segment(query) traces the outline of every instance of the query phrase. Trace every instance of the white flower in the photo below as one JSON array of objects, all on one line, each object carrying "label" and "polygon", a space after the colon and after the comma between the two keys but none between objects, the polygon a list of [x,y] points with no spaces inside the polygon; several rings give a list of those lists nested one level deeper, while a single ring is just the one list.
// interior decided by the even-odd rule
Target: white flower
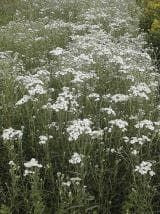
[{"label": "white flower", "polygon": [[93,98],[95,101],[99,101],[100,99],[100,95],[96,93],[93,93],[88,95],[89,98]]},{"label": "white flower", "polygon": [[19,101],[18,101],[17,105],[20,105],[26,102],[30,99],[34,97],[32,96],[46,94],[47,92],[47,90],[43,87],[45,86],[45,82],[48,82],[50,78],[49,77],[49,72],[46,70],[39,70],[36,74],[32,75],[31,74],[23,76],[19,76],[15,79],[19,82],[24,86],[27,91],[28,91],[29,95],[24,95],[22,99]]},{"label": "white flower", "polygon": [[70,158],[69,163],[73,164],[77,164],[81,163],[83,155],[79,154],[75,152],[71,157],[71,160]]},{"label": "white flower", "polygon": [[102,96],[103,99],[108,101],[111,97],[111,94],[106,94]]},{"label": "white flower", "polygon": [[102,138],[104,131],[102,130],[95,130],[91,132],[90,135],[92,139]]},{"label": "white flower", "polygon": [[116,103],[121,102],[127,101],[129,98],[129,96],[128,95],[120,94],[116,94],[112,96],[111,95],[111,100]]},{"label": "white flower", "polygon": [[15,166],[15,163],[13,161],[9,161],[8,165],[9,164],[11,166]]},{"label": "white flower", "polygon": [[147,137],[148,136],[142,135],[142,137],[137,138],[139,137],[131,137],[130,139],[127,137],[123,137],[124,141],[124,142],[128,143],[129,142],[131,144],[140,143],[138,144],[142,145],[146,142],[150,142],[151,140]]},{"label": "white flower", "polygon": [[25,163],[24,164],[25,167],[28,168],[36,167],[41,168],[42,166],[42,165],[37,163],[39,162],[34,158],[31,159],[31,160]]},{"label": "white flower", "polygon": [[139,153],[138,151],[134,149],[134,150],[131,151],[131,154],[136,155]]},{"label": "white flower", "polygon": [[62,110],[65,111],[75,112],[77,109],[77,108],[79,105],[77,101],[78,96],[79,96],[78,94],[74,95],[74,93],[67,87],[63,87],[63,92],[58,95],[56,102],[52,104],[51,103],[47,103],[49,104],[43,106],[42,108],[44,109],[46,108],[51,109],[57,112],[62,111]]},{"label": "white flower", "polygon": [[44,85],[43,81],[40,79],[39,80],[39,75],[37,78],[37,74],[33,75],[19,76],[15,79],[17,79],[17,81],[22,83],[27,90],[35,86],[36,85]]},{"label": "white flower", "polygon": [[123,137],[124,142],[127,142],[125,143],[129,142],[129,138],[126,136]]},{"label": "white flower", "polygon": [[47,140],[48,142],[48,137],[43,135],[41,135],[40,137],[39,135],[40,142],[39,140],[39,144],[46,144]]},{"label": "white flower", "polygon": [[94,63],[94,61],[92,57],[92,55],[81,54],[77,57],[74,57],[74,61],[80,64],[84,64],[89,65],[93,63]]},{"label": "white flower", "polygon": [[128,118],[131,120],[138,120],[138,116],[136,115],[134,116],[132,115]]},{"label": "white flower", "polygon": [[69,179],[73,182],[80,182],[82,179],[78,177],[74,177]]},{"label": "white flower", "polygon": [[27,95],[25,95],[18,101],[17,101],[16,105],[15,103],[16,106],[21,105],[27,102],[31,99],[31,96]]},{"label": "white flower", "polygon": [[35,86],[30,88],[28,91],[30,95],[30,96],[34,96],[40,94],[40,95],[45,94],[47,93],[47,89],[46,91],[43,86],[38,84]]},{"label": "white flower", "polygon": [[152,121],[148,120],[143,120],[139,122],[135,125],[135,128],[139,129],[140,128],[146,128],[152,131],[155,129],[154,124]]},{"label": "white flower", "polygon": [[100,111],[103,112],[107,112],[108,115],[111,115],[116,116],[116,114],[114,110],[110,107],[108,108],[101,108]]},{"label": "white flower", "polygon": [[109,121],[109,124],[111,124],[111,128],[113,128],[113,126],[117,126],[118,128],[122,129],[123,132],[127,130],[126,127],[128,126],[128,122],[120,119],[117,119]]},{"label": "white flower", "polygon": [[35,172],[31,170],[25,169],[24,174],[24,176],[26,176],[30,174],[35,174]]},{"label": "white flower", "polygon": [[69,135],[69,141],[76,140],[78,139],[80,135],[87,134],[91,134],[92,132],[91,128],[89,127],[93,124],[92,123],[89,119],[82,119],[84,120],[77,119],[79,120],[74,120],[72,121],[70,126],[68,126],[67,131],[67,132]]},{"label": "white flower", "polygon": [[116,150],[113,148],[111,148],[110,151],[112,153],[116,153]]},{"label": "white flower", "polygon": [[0,59],[7,59],[9,57],[9,53],[6,52],[8,51],[4,52],[0,52]]},{"label": "white flower", "polygon": [[155,172],[151,170],[152,171],[149,171],[150,176],[154,176],[155,174]]},{"label": "white flower", "polygon": [[79,185],[81,180],[83,180],[81,178],[77,177],[72,177],[74,178],[70,178],[71,182],[74,184]]},{"label": "white flower", "polygon": [[138,96],[146,99],[147,101],[149,98],[147,95],[151,93],[151,91],[149,87],[148,87],[146,83],[141,83],[135,86],[131,86],[130,90],[129,88],[130,96],[134,95],[132,96]]},{"label": "white flower", "polygon": [[11,140],[21,140],[23,135],[22,131],[20,130],[15,130],[12,128],[7,129],[3,130],[3,132],[2,137],[4,141]]},{"label": "white flower", "polygon": [[50,51],[49,54],[57,56],[62,55],[64,53],[64,49],[63,49],[59,47],[57,47],[57,48]]},{"label": "white flower", "polygon": [[152,168],[152,163],[148,161],[142,161],[139,166],[136,166],[135,171],[140,173],[142,175],[147,174],[149,171],[150,176],[152,176],[156,174],[152,171],[151,166]]},{"label": "white flower", "polygon": [[62,182],[62,186],[65,186],[70,187],[71,183],[71,181],[66,181],[68,182]]},{"label": "white flower", "polygon": [[97,79],[98,79],[97,75],[96,75],[95,71],[86,72],[86,73],[79,71],[76,71],[72,72],[74,75],[74,80],[70,81],[73,83],[81,83],[89,79],[94,79],[92,78]]}]

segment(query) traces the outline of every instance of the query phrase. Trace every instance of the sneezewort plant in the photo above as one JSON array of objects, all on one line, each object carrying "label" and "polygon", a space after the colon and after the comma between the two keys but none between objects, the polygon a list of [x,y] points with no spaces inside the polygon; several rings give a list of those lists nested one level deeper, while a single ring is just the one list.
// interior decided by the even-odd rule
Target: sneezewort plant
[{"label": "sneezewort plant", "polygon": [[[6,142],[2,142],[6,150],[5,163],[10,163],[10,170],[6,170],[8,174],[2,174],[2,180],[6,182],[9,190],[14,192],[19,201],[11,194],[7,197],[5,186],[2,183],[2,209],[9,207],[13,213],[96,213],[143,213],[148,212],[153,213],[157,211],[157,197],[160,192],[153,187],[159,184],[158,178],[159,162],[158,154],[159,128],[159,110],[157,98],[157,90],[159,77],[148,53],[146,47],[145,35],[140,33],[138,28],[139,18],[136,13],[139,9],[134,1],[124,0],[120,3],[116,0],[83,1],[71,0],[57,1],[43,0],[29,1],[19,0],[20,5],[16,6],[17,10],[5,25],[0,28],[0,46],[2,50],[0,54],[0,79],[1,83],[0,110],[1,133]],[[11,183],[5,179],[10,172],[12,179]],[[19,138],[21,134],[23,130],[23,137]]]}]

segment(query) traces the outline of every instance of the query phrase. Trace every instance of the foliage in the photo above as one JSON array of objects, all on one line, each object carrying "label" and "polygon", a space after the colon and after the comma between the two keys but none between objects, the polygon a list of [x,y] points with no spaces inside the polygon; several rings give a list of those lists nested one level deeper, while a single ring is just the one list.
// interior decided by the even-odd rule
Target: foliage
[{"label": "foliage", "polygon": [[141,0],[142,6],[144,9],[143,15],[141,19],[141,23],[140,24],[141,28],[148,32],[149,36],[148,38],[150,43],[153,45],[156,55],[157,59],[157,63],[159,66],[160,52],[160,16],[160,4],[159,0],[143,0],[142,2]]}]

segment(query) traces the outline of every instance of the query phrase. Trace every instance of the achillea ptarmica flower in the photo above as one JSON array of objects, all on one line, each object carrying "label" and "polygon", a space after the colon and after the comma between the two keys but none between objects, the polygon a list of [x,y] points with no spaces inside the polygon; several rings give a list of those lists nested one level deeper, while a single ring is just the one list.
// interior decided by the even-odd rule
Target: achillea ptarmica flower
[{"label": "achillea ptarmica flower", "polygon": [[152,165],[152,163],[148,161],[142,161],[139,166],[136,166],[135,171],[141,173],[139,174],[144,175],[148,173],[149,173],[150,177],[151,176],[155,175],[155,172],[151,169]]},{"label": "achillea ptarmica flower", "polygon": [[57,48],[50,51],[49,54],[56,56],[59,56],[63,54],[64,50],[62,48],[58,47]]},{"label": "achillea ptarmica flower", "polygon": [[130,90],[129,88],[130,96],[134,96],[135,97],[140,96],[138,97],[145,98],[147,100],[149,99],[148,94],[152,93],[151,92],[151,90],[146,83],[142,82],[142,83],[137,84],[139,85],[131,86]]},{"label": "achillea ptarmica flower", "polygon": [[22,175],[26,176],[31,174],[35,174],[35,172],[31,170],[25,169],[24,174]]},{"label": "achillea ptarmica flower", "polygon": [[40,136],[39,137],[39,141],[40,139],[39,144],[46,144],[47,140],[48,142],[48,137],[43,135],[42,135]]},{"label": "achillea ptarmica flower", "polygon": [[69,163],[73,164],[77,164],[81,163],[83,155],[79,154],[75,152],[71,157],[71,160],[70,158]]},{"label": "achillea ptarmica flower", "polygon": [[140,128],[146,128],[152,131],[155,129],[154,124],[152,121],[148,120],[143,120],[139,122],[135,125],[135,128],[139,129]]},{"label": "achillea ptarmica flower", "polygon": [[34,158],[31,159],[31,160],[25,163],[24,162],[24,166],[27,168],[30,168],[35,167],[42,168],[42,165],[37,163],[39,162]]},{"label": "achillea ptarmica flower", "polygon": [[126,127],[128,126],[128,122],[120,119],[117,119],[109,121],[109,124],[111,124],[111,128],[113,128],[113,126],[117,126],[118,128],[122,130],[122,132],[126,131],[127,130]]},{"label": "achillea ptarmica flower", "polygon": [[28,95],[24,95],[19,101],[16,101],[18,102],[14,105],[18,106],[28,102],[32,97]]},{"label": "achillea ptarmica flower", "polygon": [[67,133],[69,134],[69,141],[76,140],[78,139],[80,135],[87,134],[91,134],[92,132],[92,130],[90,126],[92,125],[92,122],[88,119],[82,119],[84,120],[77,119],[79,120],[74,120],[71,122],[71,126],[70,124],[67,129]]},{"label": "achillea ptarmica flower", "polygon": [[129,97],[128,95],[122,94],[116,94],[111,97],[112,102],[116,102],[115,103],[128,101]]},{"label": "achillea ptarmica flower", "polygon": [[23,132],[20,130],[14,130],[13,128],[9,128],[4,130],[3,131],[2,137],[4,141],[11,140],[21,140],[23,135]]}]

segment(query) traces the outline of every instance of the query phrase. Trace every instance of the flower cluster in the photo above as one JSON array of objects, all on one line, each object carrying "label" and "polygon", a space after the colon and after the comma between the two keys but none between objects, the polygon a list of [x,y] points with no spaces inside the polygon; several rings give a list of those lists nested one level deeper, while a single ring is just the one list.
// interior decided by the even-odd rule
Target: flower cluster
[{"label": "flower cluster", "polygon": [[138,97],[145,98],[147,100],[149,99],[148,94],[152,93],[151,92],[151,91],[147,84],[145,83],[139,83],[139,84],[135,86],[131,86],[130,90],[129,88],[130,96],[136,96],[134,97],[140,96]]},{"label": "flower cluster", "polygon": [[23,104],[29,101],[30,100],[34,99],[34,97],[38,95],[42,95],[47,93],[47,91],[45,87],[45,82],[48,82],[49,80],[49,75],[50,75],[48,71],[46,70],[38,70],[36,74],[32,75],[20,76],[17,77],[17,81],[23,85],[27,91],[28,93],[28,95],[25,95],[14,105],[18,106]]},{"label": "flower cluster", "polygon": [[154,124],[152,121],[148,120],[143,120],[139,122],[135,125],[135,128],[139,129],[140,127],[141,129],[144,128],[148,129],[152,131],[155,129]]},{"label": "flower cluster", "polygon": [[26,168],[24,172],[24,176],[26,176],[30,174],[35,174],[35,171],[32,169],[36,167],[38,168],[42,168],[42,165],[38,163],[38,161],[34,158],[33,158],[29,161],[24,163],[25,168]]},{"label": "flower cluster", "polygon": [[91,124],[92,126],[92,121],[88,119],[82,119],[84,120],[77,119],[79,120],[75,120],[70,123],[72,124],[68,126],[66,130],[69,135],[69,141],[76,140],[78,139],[80,135],[92,134],[90,133],[92,133]]},{"label": "flower cluster", "polygon": [[130,142],[128,143],[133,144],[137,143],[141,145],[142,145],[146,142],[150,142],[152,140],[150,139],[146,136],[142,135],[142,137],[131,137],[130,139],[127,137],[123,137],[123,138],[125,142]]},{"label": "flower cluster", "polygon": [[37,163],[39,162],[34,158],[33,158],[29,161],[24,163],[24,165],[26,168],[30,168],[35,167],[41,168],[42,166],[42,165]]},{"label": "flower cluster", "polygon": [[47,140],[48,142],[48,137],[46,136],[43,135],[39,136],[39,144],[46,144]]},{"label": "flower cluster", "polygon": [[111,129],[115,126],[122,130],[122,132],[126,131],[128,129],[126,127],[128,126],[128,122],[120,119],[117,119],[109,121],[109,124],[111,124]]},{"label": "flower cluster", "polygon": [[103,108],[99,109],[102,111],[100,112],[105,112],[109,115],[117,116],[116,115],[116,114],[114,110],[110,107],[108,108]]},{"label": "flower cluster", "polygon": [[63,54],[64,50],[62,48],[58,47],[57,48],[52,50],[49,52],[51,55],[58,56]]},{"label": "flower cluster", "polygon": [[71,157],[71,160],[70,158],[69,163],[73,164],[77,164],[81,163],[83,157],[84,156],[75,152]]},{"label": "flower cluster", "polygon": [[148,174],[148,172],[150,176],[156,175],[155,174],[155,172],[151,169],[152,165],[152,163],[148,161],[142,161],[139,166],[136,166],[135,171],[138,172],[142,175]]},{"label": "flower cluster", "polygon": [[116,103],[120,102],[124,102],[128,100],[129,99],[129,95],[120,94],[116,94],[112,96],[111,99],[112,101]]},{"label": "flower cluster", "polygon": [[12,128],[10,128],[3,130],[3,132],[2,137],[4,141],[13,140],[21,140],[23,135],[23,132],[20,130],[16,130]]},{"label": "flower cluster", "polygon": [[58,95],[56,102],[52,104],[51,102],[50,104],[50,102],[43,106],[43,109],[51,109],[57,112],[62,111],[68,111],[72,112],[76,111],[79,105],[77,101],[78,96],[79,97],[78,93],[77,95],[74,95],[74,92],[70,91],[71,90],[67,87],[63,87],[63,92]]}]

